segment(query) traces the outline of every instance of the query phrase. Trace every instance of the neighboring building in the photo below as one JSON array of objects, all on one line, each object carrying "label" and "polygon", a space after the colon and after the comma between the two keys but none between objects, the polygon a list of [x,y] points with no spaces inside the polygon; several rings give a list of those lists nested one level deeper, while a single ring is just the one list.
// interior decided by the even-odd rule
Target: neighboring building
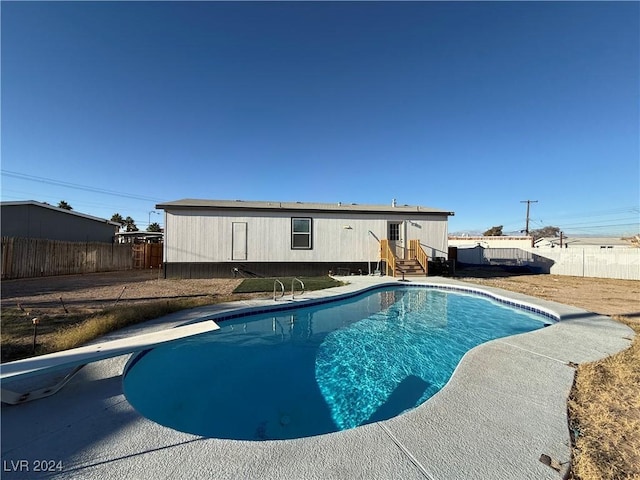
[{"label": "neighboring building", "polygon": [[60,208],[44,203],[28,200],[30,201],[0,202],[1,232],[2,237],[36,238],[65,241],[84,242],[99,242],[112,243],[120,227],[118,223],[84,214]]},{"label": "neighboring building", "polygon": [[142,243],[162,243],[163,239],[163,232],[156,232],[136,231],[134,232],[120,232],[116,234],[117,243],[133,243],[137,244]]},{"label": "neighboring building", "polygon": [[528,248],[532,246],[533,239],[529,236],[449,236],[448,241],[449,246],[463,249],[466,248],[474,248],[479,246],[485,248]]},{"label": "neighboring building", "polygon": [[563,238],[557,237],[544,237],[535,241],[534,248],[548,247],[552,248],[556,247],[569,248],[575,247],[586,248],[599,248],[603,249],[620,248],[628,248],[635,247],[634,243],[632,242],[633,238],[608,237],[585,237],[563,236]]},{"label": "neighboring building", "polygon": [[411,240],[418,240],[429,257],[447,258],[448,217],[454,212],[419,206],[399,206],[393,202],[392,206],[290,202],[269,202],[186,199],[160,204],[155,207],[165,211],[164,263],[166,277],[193,278],[226,277],[236,274],[279,275],[315,275],[335,272],[366,273],[380,268],[380,243],[388,240],[399,258],[404,258]]}]

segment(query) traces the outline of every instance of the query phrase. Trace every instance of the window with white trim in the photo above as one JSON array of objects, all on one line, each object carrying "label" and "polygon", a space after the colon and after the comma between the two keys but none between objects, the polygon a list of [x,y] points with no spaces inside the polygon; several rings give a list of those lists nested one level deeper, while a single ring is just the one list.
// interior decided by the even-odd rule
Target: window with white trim
[{"label": "window with white trim", "polygon": [[398,241],[400,238],[400,224],[398,223],[389,223],[388,226],[388,240],[391,241]]},{"label": "window with white trim", "polygon": [[312,218],[294,217],[291,220],[291,249],[312,249]]}]

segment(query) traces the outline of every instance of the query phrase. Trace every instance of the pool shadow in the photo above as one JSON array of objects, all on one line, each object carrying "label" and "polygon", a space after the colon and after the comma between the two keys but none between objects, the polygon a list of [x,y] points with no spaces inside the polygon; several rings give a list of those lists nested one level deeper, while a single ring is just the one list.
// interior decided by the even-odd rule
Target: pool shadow
[{"label": "pool shadow", "polygon": [[409,409],[414,408],[429,386],[429,384],[420,377],[413,375],[406,376],[387,399],[370,417],[366,423],[372,423],[389,419],[394,417]]}]

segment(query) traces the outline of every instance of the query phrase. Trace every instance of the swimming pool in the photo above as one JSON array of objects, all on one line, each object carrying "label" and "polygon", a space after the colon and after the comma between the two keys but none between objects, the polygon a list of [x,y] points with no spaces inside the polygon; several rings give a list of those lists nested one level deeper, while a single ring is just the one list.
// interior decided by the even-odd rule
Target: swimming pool
[{"label": "swimming pool", "polygon": [[140,414],[158,423],[178,430],[208,437],[249,440],[291,439],[339,431],[390,418],[419,405],[435,394],[446,384],[463,355],[475,346],[493,339],[534,330],[553,322],[550,318],[478,295],[416,286],[387,287],[370,290],[348,299],[298,309],[264,313],[223,320],[218,319],[220,330],[156,348],[134,356],[125,369],[123,384],[125,397]]}]

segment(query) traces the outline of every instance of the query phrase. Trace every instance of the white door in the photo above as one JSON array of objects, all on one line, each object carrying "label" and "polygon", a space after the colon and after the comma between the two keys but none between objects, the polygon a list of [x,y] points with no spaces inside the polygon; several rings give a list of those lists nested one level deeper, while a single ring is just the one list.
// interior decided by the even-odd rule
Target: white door
[{"label": "white door", "polygon": [[232,222],[232,260],[247,260],[247,222]]},{"label": "white door", "polygon": [[388,229],[387,238],[388,238],[390,247],[395,254],[397,258],[401,259],[405,258],[404,252],[405,248],[404,241],[404,222],[388,222]]}]

